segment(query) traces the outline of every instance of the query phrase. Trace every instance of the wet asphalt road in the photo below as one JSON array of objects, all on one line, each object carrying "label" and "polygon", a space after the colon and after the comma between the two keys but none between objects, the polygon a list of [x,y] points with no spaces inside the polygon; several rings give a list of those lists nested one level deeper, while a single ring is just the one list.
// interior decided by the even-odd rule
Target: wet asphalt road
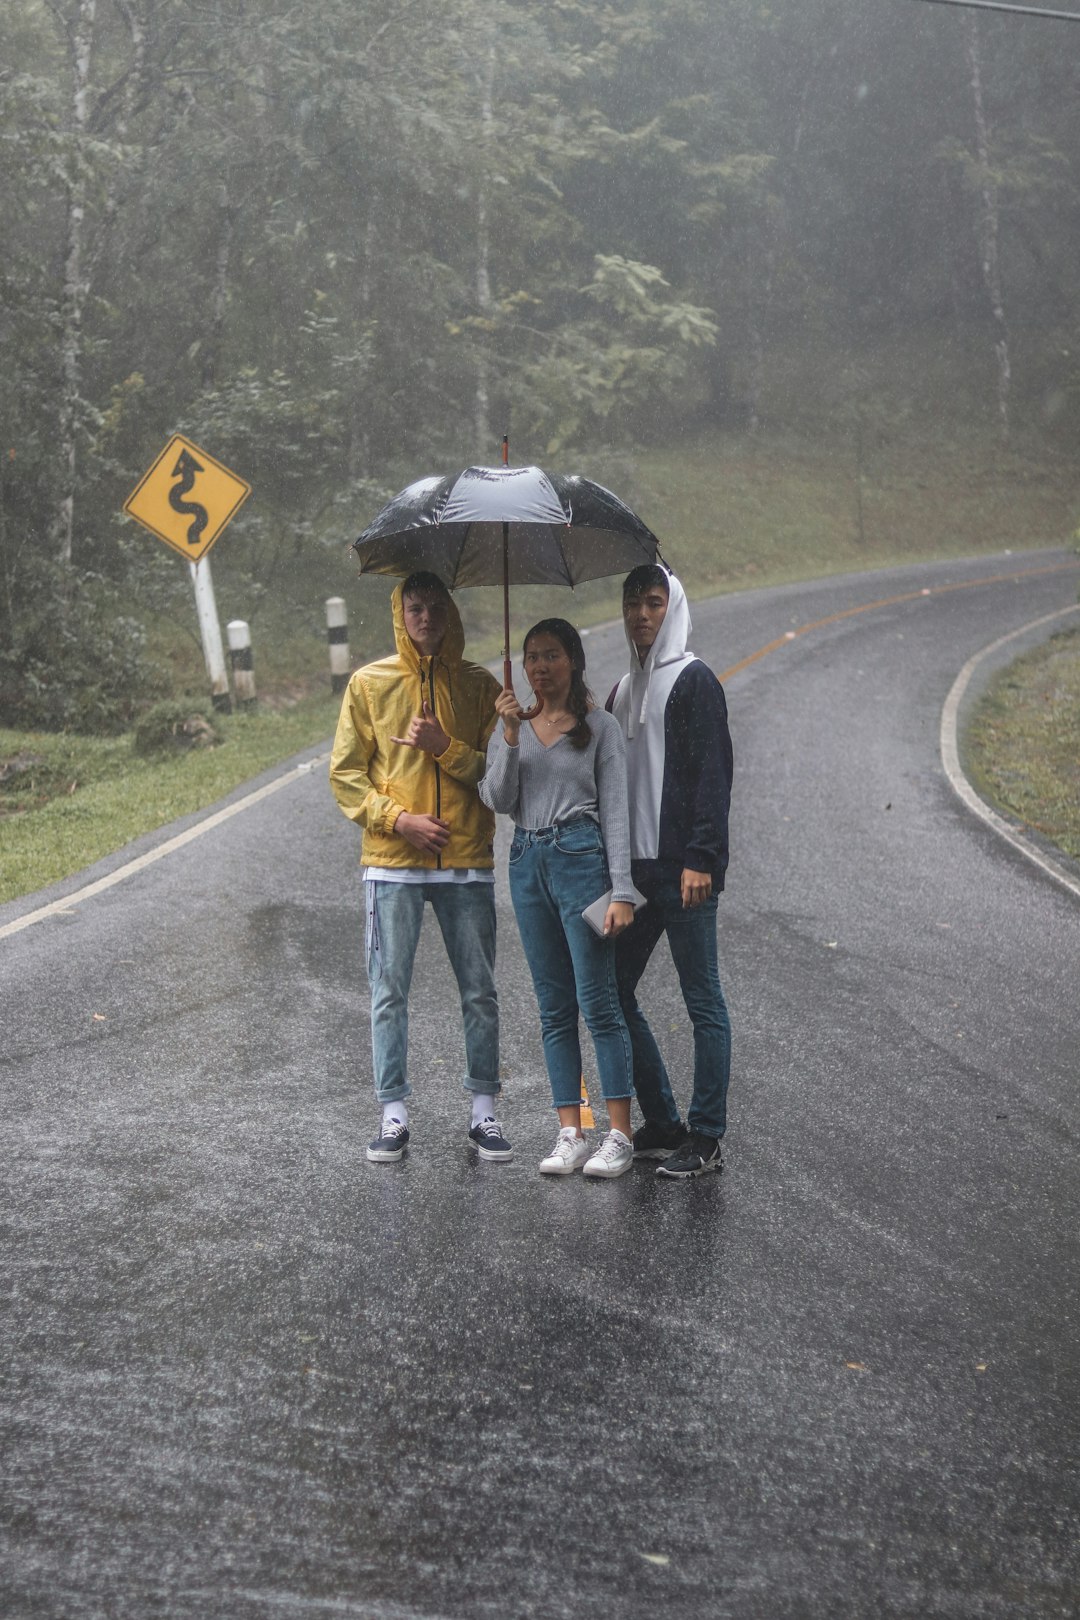
[{"label": "wet asphalt road", "polygon": [[[3,1482],[0,1605],[6,1620],[360,1616],[380,1620],[492,1617],[1042,1617],[1080,1612],[1077,1295],[1080,902],[995,839],[952,795],[937,760],[940,708],[963,661],[997,636],[1076,599],[1077,560],[1043,553],[893,571],[696,605],[694,649],[722,671],[787,632],[855,606],[931,587],[934,593],[837,620],[781,645],[728,681],[736,759],[732,874],[720,911],[721,960],[736,1036],[726,1174],[688,1185],[659,1182],[645,1164],[612,1185],[537,1176],[552,1130],[531,991],[500,874],[506,1126],[518,1150],[511,1166],[477,1165],[466,1143],[454,987],[433,932],[424,938],[413,999],[414,1147],[401,1167],[363,1162],[373,1124],[354,831],[331,802],[322,767],[109,891],[3,940]],[[659,956],[643,987],[684,1101],[691,1049],[669,963]],[[621,630],[598,630],[586,642],[598,694],[623,666]],[[0,927],[41,900],[0,907]]]}]

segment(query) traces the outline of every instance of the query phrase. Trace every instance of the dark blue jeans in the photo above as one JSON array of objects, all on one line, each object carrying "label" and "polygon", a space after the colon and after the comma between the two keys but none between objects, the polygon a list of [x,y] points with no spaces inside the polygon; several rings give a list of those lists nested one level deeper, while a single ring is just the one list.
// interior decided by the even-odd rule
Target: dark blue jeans
[{"label": "dark blue jeans", "polygon": [[680,1119],[665,1065],[650,1027],[636,999],[636,989],[658,940],[666,932],[682,995],[694,1029],[694,1085],[687,1121],[689,1129],[720,1138],[726,1131],[726,1099],[730,1074],[731,1036],[729,1015],[719,979],[716,942],[717,896],[694,908],[683,909],[679,878],[643,880],[635,876],[635,882],[650,902],[639,911],[632,926],[616,940],[616,969],[620,1001],[632,1043],[635,1091],[646,1121],[673,1125]]}]

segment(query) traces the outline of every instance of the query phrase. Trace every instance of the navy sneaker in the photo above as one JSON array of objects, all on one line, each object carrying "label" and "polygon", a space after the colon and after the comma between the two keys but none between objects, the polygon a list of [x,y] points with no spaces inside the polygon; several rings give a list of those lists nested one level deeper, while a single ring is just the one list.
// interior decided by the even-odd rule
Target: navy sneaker
[{"label": "navy sneaker", "polygon": [[687,1178],[700,1176],[709,1172],[721,1172],[723,1168],[720,1143],[717,1138],[697,1132],[692,1132],[686,1145],[656,1167],[656,1175],[678,1178]]},{"label": "navy sneaker", "polygon": [[685,1146],[689,1140],[689,1133],[682,1121],[671,1124],[647,1121],[633,1133],[634,1159],[666,1159],[677,1150]]},{"label": "navy sneaker", "polygon": [[403,1157],[409,1141],[409,1130],[407,1126],[398,1122],[387,1120],[382,1125],[379,1136],[368,1145],[366,1152],[367,1160],[374,1162],[397,1162]]},{"label": "navy sneaker", "polygon": [[480,1159],[496,1161],[507,1161],[513,1157],[513,1149],[502,1133],[502,1127],[499,1122],[489,1117],[471,1127],[468,1133],[469,1140],[476,1146]]}]

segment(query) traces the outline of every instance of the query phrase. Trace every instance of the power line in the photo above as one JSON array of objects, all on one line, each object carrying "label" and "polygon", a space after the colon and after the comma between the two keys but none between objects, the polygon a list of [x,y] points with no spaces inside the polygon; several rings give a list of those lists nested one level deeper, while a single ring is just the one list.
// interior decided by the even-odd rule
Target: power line
[{"label": "power line", "polygon": [[1080,22],[1080,12],[1069,12],[1047,9],[1040,7],[1005,3],[1001,0],[926,0],[926,3],[952,5],[1061,20]]}]

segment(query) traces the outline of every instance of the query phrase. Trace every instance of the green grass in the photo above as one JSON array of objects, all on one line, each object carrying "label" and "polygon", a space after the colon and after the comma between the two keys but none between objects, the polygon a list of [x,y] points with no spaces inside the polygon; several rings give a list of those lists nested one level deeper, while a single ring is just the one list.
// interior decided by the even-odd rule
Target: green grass
[{"label": "green grass", "polygon": [[1025,654],[997,676],[977,706],[964,738],[964,764],[977,790],[993,804],[1047,838],[1067,854],[1080,858],[1080,629],[1056,634],[1048,643]]},{"label": "green grass", "polygon": [[[138,836],[205,807],[270,766],[333,734],[339,699],[326,695],[309,698],[286,710],[218,717],[225,740],[221,745],[170,758],[144,759],[134,753],[131,736],[100,738],[0,730],[0,768],[10,767],[0,786],[0,903],[31,892],[84,868]],[[21,768],[11,773],[10,761],[21,761]]]},{"label": "green grass", "polygon": [[[1080,480],[1074,460],[1038,441],[1002,451],[990,431],[919,437],[911,430],[865,437],[860,479],[852,436],[816,429],[808,418],[805,435],[746,437],[708,433],[634,453],[603,450],[565,463],[618,491],[657,533],[664,554],[693,597],[920,560],[1064,543],[1076,528]],[[246,605],[251,586],[239,552],[216,571],[220,618],[250,616],[261,713],[226,720],[227,742],[219,748],[154,765],[136,758],[128,738],[96,739],[0,732],[0,761],[27,753],[42,761],[0,791],[0,900],[16,897],[69,875],[139,835],[208,805],[259,771],[332,733],[338,704],[330,696],[322,603],[328,593],[348,601],[350,646],[354,666],[392,651],[389,606],[393,580],[358,574],[343,548],[340,565],[323,551],[307,567],[297,555],[255,612]],[[584,626],[618,616],[619,579],[592,581],[572,593],[552,587],[517,587],[512,596],[512,651],[517,654],[523,632],[536,619],[556,612]],[[202,693],[206,681],[187,597],[171,616],[148,620],[151,650],[166,667],[176,692]],[[501,591],[483,587],[458,593],[471,655],[486,661],[502,649]],[[374,514],[357,514],[357,530]]]},{"label": "green grass", "polygon": [[854,447],[843,441],[704,441],[679,447],[677,454],[653,452],[639,459],[644,511],[672,564],[691,581],[695,592],[774,583],[930,558],[1060,543],[1070,529],[1080,492],[1075,465],[1042,449],[1004,452],[990,440],[945,447],[910,439],[878,445],[864,453],[862,479],[857,479]]}]

